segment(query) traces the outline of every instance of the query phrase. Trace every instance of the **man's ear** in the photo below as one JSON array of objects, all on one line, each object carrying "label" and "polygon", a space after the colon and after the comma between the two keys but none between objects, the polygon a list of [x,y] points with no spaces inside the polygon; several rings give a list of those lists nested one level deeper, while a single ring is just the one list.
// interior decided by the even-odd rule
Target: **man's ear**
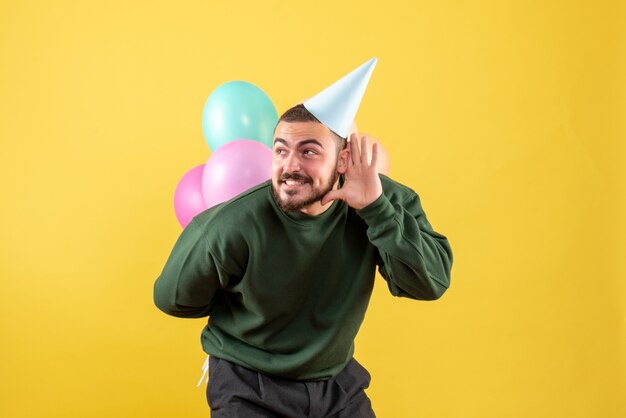
[{"label": "man's ear", "polygon": [[344,148],[346,149],[341,150],[338,155],[338,160],[337,171],[339,174],[343,174],[347,171],[349,158],[350,158],[350,152],[349,148]]}]

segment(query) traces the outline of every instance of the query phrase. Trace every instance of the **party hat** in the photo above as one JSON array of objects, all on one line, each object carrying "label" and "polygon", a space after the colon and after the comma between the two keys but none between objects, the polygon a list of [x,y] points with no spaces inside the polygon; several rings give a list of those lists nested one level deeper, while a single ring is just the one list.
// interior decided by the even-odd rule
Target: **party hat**
[{"label": "party hat", "polygon": [[303,103],[307,110],[313,114],[316,118],[331,130],[340,136],[346,138],[348,135],[363,96],[372,73],[377,62],[377,58],[372,58],[318,94]]}]

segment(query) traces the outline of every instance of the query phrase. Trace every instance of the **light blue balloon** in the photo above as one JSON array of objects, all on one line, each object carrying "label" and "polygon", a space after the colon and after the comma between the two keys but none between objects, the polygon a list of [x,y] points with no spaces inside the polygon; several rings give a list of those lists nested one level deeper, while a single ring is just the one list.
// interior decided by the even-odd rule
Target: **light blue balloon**
[{"label": "light blue balloon", "polygon": [[210,149],[213,153],[220,147],[228,142],[240,139],[248,139],[258,141],[272,148],[273,138],[273,132],[278,120],[277,112],[271,100],[261,89],[250,83],[243,81],[230,81],[219,86],[211,94],[206,101],[202,117],[202,124],[204,135]]}]

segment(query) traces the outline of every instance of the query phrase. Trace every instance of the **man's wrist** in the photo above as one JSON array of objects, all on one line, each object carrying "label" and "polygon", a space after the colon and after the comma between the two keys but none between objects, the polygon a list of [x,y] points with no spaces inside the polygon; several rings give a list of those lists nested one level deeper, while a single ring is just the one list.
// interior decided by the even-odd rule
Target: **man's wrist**
[{"label": "man's wrist", "polygon": [[395,213],[394,207],[386,196],[382,192],[379,197],[371,203],[361,209],[357,210],[357,214],[361,216],[368,225],[379,222],[383,219],[387,219],[393,217]]}]

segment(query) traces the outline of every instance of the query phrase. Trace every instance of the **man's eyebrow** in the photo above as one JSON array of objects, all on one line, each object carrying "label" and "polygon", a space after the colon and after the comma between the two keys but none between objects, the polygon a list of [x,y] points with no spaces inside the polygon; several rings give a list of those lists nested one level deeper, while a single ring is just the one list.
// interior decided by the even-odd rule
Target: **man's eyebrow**
[{"label": "man's eyebrow", "polygon": [[302,146],[310,144],[313,144],[318,146],[322,148],[324,148],[322,144],[322,143],[315,139],[306,139],[308,140],[304,140],[298,143],[298,146]]},{"label": "man's eyebrow", "polygon": [[[316,145],[322,148],[324,148],[321,142],[315,139],[307,139],[297,143],[297,146],[300,147],[305,145],[312,144]],[[278,141],[286,146],[290,146],[289,145],[286,140],[278,137],[274,139],[274,146]]]}]

